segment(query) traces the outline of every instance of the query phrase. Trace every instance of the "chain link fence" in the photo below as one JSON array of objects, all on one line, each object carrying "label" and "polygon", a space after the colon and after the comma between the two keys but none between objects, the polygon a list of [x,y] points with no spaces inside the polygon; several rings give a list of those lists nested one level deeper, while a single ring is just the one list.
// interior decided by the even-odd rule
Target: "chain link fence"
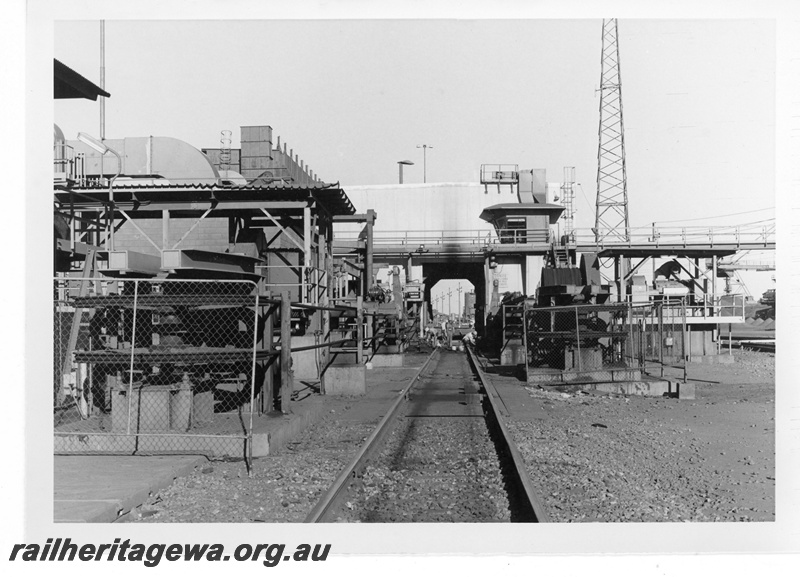
[{"label": "chain link fence", "polygon": [[56,454],[83,453],[163,454],[188,453],[247,458],[252,432],[254,408],[263,403],[256,361],[259,326],[259,301],[256,284],[248,281],[128,280],[58,278],[54,286],[54,418]]},{"label": "chain link fence", "polygon": [[546,385],[633,382],[641,381],[644,375],[663,378],[686,378],[685,337],[686,310],[684,301],[641,304],[580,305],[551,307],[537,307],[532,300],[525,303],[524,328],[528,383]]},{"label": "chain link fence", "polygon": [[630,318],[631,334],[628,350],[629,357],[634,358],[645,373],[654,377],[686,379],[688,351],[686,323],[687,313],[685,298],[673,298],[644,305],[632,305]]}]

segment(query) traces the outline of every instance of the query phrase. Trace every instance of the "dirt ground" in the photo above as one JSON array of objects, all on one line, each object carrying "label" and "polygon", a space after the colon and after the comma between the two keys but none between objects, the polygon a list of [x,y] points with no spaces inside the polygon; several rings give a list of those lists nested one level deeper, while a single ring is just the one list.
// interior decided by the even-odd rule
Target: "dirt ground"
[{"label": "dirt ground", "polygon": [[775,383],[774,354],[744,351],[734,352],[735,364],[689,364],[688,375],[697,388],[694,400],[598,394],[568,394],[528,387],[529,395],[541,405],[541,418],[531,422],[510,424],[530,473],[555,521],[773,521],[775,517]]}]

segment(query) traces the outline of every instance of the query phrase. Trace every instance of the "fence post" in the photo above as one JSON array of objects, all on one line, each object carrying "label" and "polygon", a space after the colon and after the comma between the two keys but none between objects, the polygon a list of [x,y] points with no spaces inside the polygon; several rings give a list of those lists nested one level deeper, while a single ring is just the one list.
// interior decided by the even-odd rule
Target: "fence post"
[{"label": "fence post", "polygon": [[[682,352],[685,351],[686,315],[686,301],[685,297],[681,299],[682,308],[682,332]],[[683,360],[683,380],[685,384],[687,377],[687,362],[684,354],[682,354]]]},{"label": "fence post", "polygon": [[133,280],[134,286],[134,296],[132,310],[133,318],[132,323],[131,346],[131,357],[129,371],[128,404],[127,433],[129,436],[131,433],[131,423],[133,396],[134,359],[135,354],[136,324],[136,316],[138,300],[138,292],[139,280]]},{"label": "fence post", "polygon": [[[275,364],[272,356],[269,356],[264,372],[262,389],[261,394],[260,411],[270,413],[274,408],[274,374]],[[265,311],[264,325],[262,331],[262,348],[271,353],[274,349],[273,345],[274,337],[274,321],[275,309],[274,305],[266,304]],[[266,299],[270,299],[274,296],[267,290],[264,295]]]},{"label": "fence post", "polygon": [[255,297],[254,310],[253,340],[252,341],[253,352],[251,368],[251,379],[250,402],[249,408],[250,412],[247,434],[248,461],[247,466],[248,474],[252,476],[253,438],[252,434],[253,426],[253,414],[256,409],[255,406],[256,401],[255,396],[258,339],[259,335],[258,327],[259,313],[259,287],[254,285],[253,292]]},{"label": "fence post", "polygon": [[582,373],[582,362],[580,342],[579,315],[578,317],[578,306],[574,307],[575,312],[576,328],[576,343],[578,355],[578,371]]},{"label": "fence post", "polygon": [[290,407],[290,398],[293,387],[293,372],[291,368],[291,303],[289,291],[285,290],[281,292],[280,316],[281,330],[281,413],[288,414],[291,412]]},{"label": "fence post", "polygon": [[660,376],[662,379],[664,376],[664,362],[663,351],[665,344],[664,330],[663,323],[663,303],[659,303],[658,308],[658,322],[659,354]]}]

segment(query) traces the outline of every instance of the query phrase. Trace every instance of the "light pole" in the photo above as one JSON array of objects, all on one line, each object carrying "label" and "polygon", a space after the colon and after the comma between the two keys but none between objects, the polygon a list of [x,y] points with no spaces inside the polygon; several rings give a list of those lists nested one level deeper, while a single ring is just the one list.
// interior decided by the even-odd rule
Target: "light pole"
[{"label": "light pole", "polygon": [[114,204],[113,185],[115,180],[121,173],[121,158],[118,152],[108,146],[103,142],[85,133],[79,132],[77,139],[90,147],[101,155],[101,175],[103,171],[103,156],[109,151],[117,157],[117,173],[109,182],[109,201],[111,213],[111,224],[109,234],[109,250],[114,251]]},{"label": "light pole", "polygon": [[414,165],[414,162],[413,162],[409,160],[402,160],[397,162],[397,163],[399,167],[399,184],[403,184],[403,166],[406,165]]},{"label": "light pole", "polygon": [[461,301],[461,294],[463,290],[463,287],[459,284],[456,290],[457,290],[458,294],[458,304],[457,315],[459,319],[460,320],[462,316]]},{"label": "light pole", "polygon": [[426,144],[421,144],[423,145],[417,145],[417,148],[422,148],[423,150],[423,182],[426,183],[426,153],[428,148],[432,149],[433,147]]},{"label": "light pole", "polygon": [[452,316],[451,301],[452,293],[452,289],[448,289],[448,294],[447,292],[448,298],[448,316]]}]

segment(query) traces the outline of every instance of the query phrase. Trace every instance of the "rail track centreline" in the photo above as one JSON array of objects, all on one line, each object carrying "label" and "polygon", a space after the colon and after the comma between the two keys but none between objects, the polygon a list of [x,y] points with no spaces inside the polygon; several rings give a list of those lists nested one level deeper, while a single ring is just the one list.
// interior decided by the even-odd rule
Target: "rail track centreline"
[{"label": "rail track centreline", "polygon": [[343,521],[367,522],[440,521],[469,522],[525,522],[546,521],[547,517],[535,496],[519,455],[511,445],[501,416],[495,415],[495,404],[485,398],[486,387],[477,364],[464,354],[434,351],[400,395],[357,454],[306,518],[306,522]]}]

